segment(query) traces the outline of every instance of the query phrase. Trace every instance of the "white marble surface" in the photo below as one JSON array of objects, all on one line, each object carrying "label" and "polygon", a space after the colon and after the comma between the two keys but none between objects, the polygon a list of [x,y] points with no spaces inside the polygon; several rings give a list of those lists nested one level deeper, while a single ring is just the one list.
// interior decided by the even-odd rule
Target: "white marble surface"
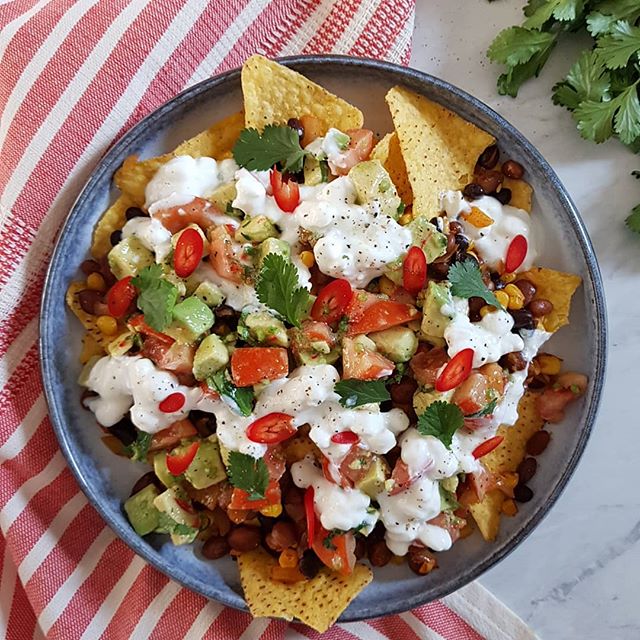
[{"label": "white marble surface", "polygon": [[539,149],[559,175],[578,206],[593,241],[603,275],[609,312],[610,348],[606,387],[596,426],[580,465],[565,492],[543,523],[512,555],[482,577],[481,582],[533,627],[543,640],[640,639],[640,608],[638,600],[640,561],[640,498],[636,471],[640,427],[632,398],[638,394],[637,360],[640,356],[640,239],[625,228],[623,222],[631,207],[640,202],[640,183],[628,174],[640,166],[640,160],[616,141],[597,146],[580,138],[568,112],[550,103],[551,87],[566,72],[580,47],[574,44],[558,46],[541,77],[525,85],[517,100],[499,96],[494,88],[498,67],[489,63],[484,54],[494,35],[502,28],[520,22],[524,0],[501,0],[490,4],[487,0],[418,0],[411,66],[447,80],[480,98],[508,119]]}]

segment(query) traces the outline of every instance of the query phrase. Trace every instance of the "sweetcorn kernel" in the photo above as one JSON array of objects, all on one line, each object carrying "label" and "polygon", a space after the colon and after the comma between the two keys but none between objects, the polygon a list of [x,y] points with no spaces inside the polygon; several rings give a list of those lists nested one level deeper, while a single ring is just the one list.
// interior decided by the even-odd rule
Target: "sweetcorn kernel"
[{"label": "sweetcorn kernel", "polygon": [[514,284],[507,284],[503,290],[508,296],[508,308],[512,310],[521,310],[524,306],[524,295],[520,289]]},{"label": "sweetcorn kernel", "polygon": [[503,307],[507,308],[509,301],[509,296],[506,292],[502,290],[498,290],[494,294],[496,298],[500,303]]},{"label": "sweetcorn kernel", "polygon": [[103,315],[98,317],[96,321],[96,325],[101,332],[105,335],[110,336],[114,336],[118,331],[118,325],[116,319],[111,316],[107,315]]},{"label": "sweetcorn kernel", "polygon": [[516,278],[516,274],[514,273],[505,273],[501,275],[501,280],[505,283],[510,283],[514,282]]},{"label": "sweetcorn kernel", "polygon": [[495,306],[489,305],[484,305],[480,310],[479,312],[481,317],[484,318],[487,314],[492,312],[496,310]]},{"label": "sweetcorn kernel", "polygon": [[293,568],[297,566],[299,561],[298,554],[294,549],[290,548],[283,550],[280,555],[278,561],[279,565],[284,568]]},{"label": "sweetcorn kernel", "polygon": [[504,515],[511,516],[515,516],[518,511],[517,505],[513,499],[507,499],[502,503],[501,510]]},{"label": "sweetcorn kernel", "polygon": [[87,277],[87,288],[91,290],[102,292],[106,290],[106,285],[105,281],[103,277],[100,273],[94,272]]},{"label": "sweetcorn kernel", "polygon": [[280,516],[282,512],[282,506],[279,502],[278,504],[270,505],[262,508],[260,511],[261,514],[267,517],[272,517],[274,518]]},{"label": "sweetcorn kernel", "polygon": [[413,217],[411,213],[404,213],[399,217],[398,222],[399,224],[404,226],[408,224],[412,221]]},{"label": "sweetcorn kernel", "polygon": [[300,252],[300,258],[303,264],[308,268],[314,267],[315,262],[315,258],[313,252],[308,250]]}]

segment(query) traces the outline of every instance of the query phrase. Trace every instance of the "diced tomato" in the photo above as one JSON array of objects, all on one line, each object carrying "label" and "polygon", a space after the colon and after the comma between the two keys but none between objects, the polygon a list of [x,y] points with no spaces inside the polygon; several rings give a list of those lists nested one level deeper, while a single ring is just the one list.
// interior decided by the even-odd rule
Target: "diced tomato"
[{"label": "diced tomato", "polygon": [[167,345],[171,345],[176,341],[171,336],[155,330],[146,323],[142,314],[134,316],[128,320],[128,324],[131,329],[138,333],[141,333],[146,336],[150,336]]},{"label": "diced tomato", "polygon": [[415,479],[410,476],[408,465],[400,459],[396,463],[392,472],[391,478],[394,483],[390,494],[395,495],[407,489]]},{"label": "diced tomato", "polygon": [[166,460],[166,465],[169,472],[174,476],[178,476],[185,472],[194,458],[201,444],[197,441],[192,443],[183,451],[176,454],[175,451],[167,455]]},{"label": "diced tomato", "polygon": [[471,431],[482,430],[480,429],[488,428],[493,419],[493,415],[486,415],[488,416],[474,417],[476,418],[468,417],[464,417],[464,427]]},{"label": "diced tomato", "polygon": [[400,286],[396,286],[389,294],[389,298],[393,301],[409,305],[415,305],[416,301],[416,296],[412,294],[404,288]]},{"label": "diced tomato", "polygon": [[243,347],[235,350],[231,356],[231,373],[234,384],[239,387],[245,387],[254,385],[264,381],[269,381],[285,377],[288,373],[288,354],[286,349],[277,347]]},{"label": "diced tomato", "polygon": [[283,211],[289,213],[294,211],[300,201],[299,184],[288,175],[284,175],[274,167],[271,171],[270,176],[270,182],[274,197],[279,208]]},{"label": "diced tomato", "polygon": [[169,427],[154,434],[150,444],[149,451],[155,451],[163,449],[171,448],[179,444],[181,440],[193,437],[197,435],[197,431],[189,419],[186,418],[172,423]]},{"label": "diced tomato", "polygon": [[171,371],[178,373],[192,373],[193,361],[196,349],[195,345],[188,345],[177,342],[169,345],[153,336],[149,336],[144,339],[141,354],[154,362],[160,369]]},{"label": "diced tomato", "polygon": [[350,283],[344,279],[336,279],[321,289],[312,307],[310,315],[316,321],[331,324],[336,322],[342,318],[352,298],[352,291]]},{"label": "diced tomato", "polygon": [[308,548],[311,548],[315,536],[316,522],[316,517],[314,505],[314,490],[313,486],[308,486],[305,492],[304,499],[304,505],[306,521],[308,544]]},{"label": "diced tomato", "polygon": [[526,237],[523,235],[517,235],[512,240],[508,248],[505,260],[505,272],[510,273],[515,272],[525,260],[528,250],[528,243]]},{"label": "diced tomato", "polygon": [[357,344],[353,338],[343,338],[343,352],[342,356],[343,364],[343,378],[348,379],[371,380],[378,379],[392,374],[395,367],[394,363],[375,351],[371,351]]},{"label": "diced tomato", "polygon": [[403,287],[409,292],[415,295],[424,288],[427,278],[427,263],[425,253],[420,247],[412,246],[407,253],[403,265]]},{"label": "diced tomato", "polygon": [[346,310],[346,314],[350,323],[356,323],[362,318],[366,310],[383,299],[378,295],[362,290],[354,290],[350,301]]},{"label": "diced tomato", "polygon": [[544,390],[536,399],[536,407],[541,418],[547,422],[556,423],[561,422],[565,416],[565,409],[567,405],[578,397],[576,394],[569,389],[560,388],[558,389],[550,388]]},{"label": "diced tomato", "polygon": [[460,351],[450,360],[436,380],[435,385],[435,389],[440,392],[444,392],[453,389],[462,383],[468,377],[471,372],[474,353],[473,349],[468,348]]},{"label": "diced tomato", "polygon": [[217,207],[207,200],[195,196],[192,201],[186,204],[168,208],[163,210],[154,212],[152,217],[158,219],[162,224],[166,228],[173,234],[177,233],[186,227],[191,224],[197,224],[204,231],[216,224],[216,220],[221,214]]},{"label": "diced tomato", "polygon": [[194,272],[201,260],[204,249],[204,241],[201,234],[194,228],[186,228],[180,235],[176,243],[173,260],[174,260],[174,268],[177,275],[182,278],[186,278]]},{"label": "diced tomato", "polygon": [[131,282],[133,276],[126,276],[114,284],[107,293],[106,300],[109,314],[115,318],[120,318],[124,316],[130,308],[137,296],[137,291],[135,287]]},{"label": "diced tomato", "polygon": [[[292,353],[299,359],[300,354],[304,353],[305,359],[319,357],[331,351],[336,345],[337,340],[335,335],[327,324],[310,320],[303,322],[301,327],[290,330],[290,335],[291,341],[290,345]],[[318,349],[319,344],[323,342],[326,346],[326,351],[324,348]]]},{"label": "diced tomato", "polygon": [[347,175],[350,169],[357,164],[368,158],[373,148],[374,142],[374,136],[372,131],[367,129],[353,129],[345,131],[350,137],[349,145],[343,156],[343,161],[340,167],[334,165],[330,162],[330,167],[335,174],[340,175]]},{"label": "diced tomato", "polygon": [[173,413],[179,411],[184,406],[186,399],[183,393],[179,392],[174,392],[164,398],[158,405],[160,410],[164,413]]},{"label": "diced tomato", "polygon": [[461,530],[465,527],[467,521],[463,518],[449,513],[442,512],[438,516],[426,522],[428,524],[440,527],[446,530],[449,534],[453,543],[455,543],[460,537]]},{"label": "diced tomato", "polygon": [[229,506],[229,509],[236,510],[259,510],[266,507],[279,504],[281,500],[281,491],[278,482],[274,480],[270,480],[264,498],[250,501],[248,492],[238,488],[234,488]]},{"label": "diced tomato", "polygon": [[323,456],[322,459],[322,469],[325,479],[343,488],[351,488],[351,484],[348,479],[344,477],[339,469],[332,465],[329,459]]},{"label": "diced tomato", "polygon": [[488,454],[499,446],[503,442],[504,438],[503,436],[495,436],[483,442],[474,449],[472,453],[473,457],[476,459],[483,457]]},{"label": "diced tomato", "polygon": [[288,439],[297,433],[297,429],[292,424],[293,417],[284,413],[273,412],[258,419],[249,425],[246,430],[246,434],[248,439],[254,442],[266,444],[276,444]]},{"label": "diced tomato", "polygon": [[269,478],[276,481],[280,479],[286,470],[286,462],[284,453],[281,447],[277,446],[269,446],[263,458],[267,467],[269,474]]},{"label": "diced tomato", "polygon": [[360,319],[349,324],[347,335],[350,336],[384,330],[396,326],[401,325],[419,318],[419,313],[415,307],[390,300],[381,300],[367,308]]},{"label": "diced tomato", "polygon": [[487,378],[478,372],[474,372],[463,382],[457,387],[452,397],[451,402],[457,405],[465,415],[470,415],[478,412],[486,407],[489,389]]},{"label": "diced tomato", "polygon": [[242,266],[234,254],[233,243],[228,231],[224,226],[217,226],[210,234],[210,261],[211,265],[218,275],[233,282],[240,283],[243,270]]},{"label": "diced tomato", "polygon": [[351,448],[340,464],[340,476],[346,486],[354,486],[366,476],[372,467],[380,457],[380,456],[358,446],[352,446]]},{"label": "diced tomato", "polygon": [[350,575],[356,562],[355,551],[355,539],[352,533],[348,532],[343,534],[337,535],[332,534],[321,526],[318,526],[313,542],[312,548],[320,560],[330,569],[337,572],[342,575]]},{"label": "diced tomato", "polygon": [[427,351],[418,351],[411,359],[409,364],[415,379],[420,385],[427,386],[434,386],[439,369],[443,367],[448,360],[446,350],[438,347]]}]

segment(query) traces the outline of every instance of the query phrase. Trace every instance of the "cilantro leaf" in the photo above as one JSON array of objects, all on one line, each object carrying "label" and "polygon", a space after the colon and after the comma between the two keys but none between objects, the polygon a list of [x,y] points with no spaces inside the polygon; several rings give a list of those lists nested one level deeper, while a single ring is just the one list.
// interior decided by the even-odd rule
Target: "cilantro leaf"
[{"label": "cilantro leaf", "polygon": [[309,291],[299,285],[297,268],[289,261],[279,254],[271,253],[265,257],[255,288],[260,302],[274,310],[285,320],[295,327],[300,327],[300,321],[303,314],[307,311],[310,300]]},{"label": "cilantro leaf", "polygon": [[476,418],[488,416],[491,416],[493,413],[497,404],[497,398],[494,398],[486,405],[478,411],[468,416],[468,417],[472,418]]},{"label": "cilantro leaf", "polygon": [[532,77],[537,77],[548,58],[556,42],[555,40],[545,49],[536,54],[527,62],[510,68],[506,73],[500,75],[497,82],[498,90],[501,95],[508,95],[512,97],[516,97],[520,86],[527,80]]},{"label": "cilantro leaf", "polygon": [[340,397],[340,403],[343,407],[352,408],[371,403],[378,403],[389,400],[391,398],[390,394],[382,380],[375,380],[367,381],[352,379],[344,379],[335,384],[334,390]]},{"label": "cilantro leaf", "polygon": [[483,281],[479,267],[471,261],[454,263],[449,269],[448,274],[448,279],[451,284],[451,291],[452,295],[463,298],[480,297],[488,304],[500,309],[505,310],[493,293],[488,289]]},{"label": "cilantro leaf", "polygon": [[505,64],[512,67],[527,62],[535,55],[549,48],[555,40],[555,36],[550,33],[518,27],[510,27],[500,32],[491,44],[487,53],[492,61]]},{"label": "cilantro leaf", "polygon": [[627,65],[632,56],[638,57],[638,53],[640,50],[640,27],[634,27],[625,21],[619,21],[614,24],[609,33],[599,38],[597,44],[596,50],[603,62],[605,66],[611,69],[621,68]]},{"label": "cilantro leaf", "polygon": [[626,21],[630,24],[634,24],[640,16],[640,6],[636,0],[607,0],[598,3],[598,10],[590,13],[586,18],[587,28],[591,35],[596,36],[609,32],[618,20],[622,20]]},{"label": "cilantro leaf", "polygon": [[293,128],[286,126],[267,125],[261,135],[258,130],[251,128],[242,130],[238,139],[233,148],[233,157],[239,165],[250,170],[267,170],[272,168],[275,164],[280,163],[285,171],[296,173],[302,170],[305,153],[300,144],[298,134]]},{"label": "cilantro leaf", "polygon": [[178,289],[162,277],[163,272],[161,266],[156,264],[144,268],[131,282],[139,290],[137,305],[144,315],[145,322],[156,331],[163,331],[172,321],[172,312],[178,298]]},{"label": "cilantro leaf", "polygon": [[177,523],[173,528],[172,534],[177,535],[191,536],[197,533],[198,530],[190,526],[185,524]]},{"label": "cilantro leaf", "polygon": [[561,22],[568,22],[576,20],[582,13],[584,8],[585,0],[546,0],[543,2],[537,1],[533,2],[529,2],[524,12],[527,17],[523,24],[525,27],[533,29],[541,29],[552,17]]},{"label": "cilantro leaf", "polygon": [[554,87],[553,102],[573,110],[582,102],[586,100],[609,100],[610,77],[600,57],[595,51],[584,51],[571,68],[565,79]]},{"label": "cilantro leaf", "polygon": [[464,417],[461,410],[456,405],[443,401],[435,401],[427,407],[425,411],[419,416],[418,420],[417,429],[420,434],[426,436],[430,435],[436,437],[447,447],[451,446],[453,436],[456,431],[464,425]]},{"label": "cilantro leaf", "polygon": [[614,128],[621,141],[626,144],[631,144],[636,138],[640,136],[640,103],[637,89],[639,80],[618,96],[619,108],[614,117]]},{"label": "cilantro leaf", "polygon": [[626,225],[634,232],[640,234],[640,205],[635,206],[632,211],[632,212],[626,219]]},{"label": "cilantro leaf", "polygon": [[225,397],[234,404],[242,415],[247,416],[251,414],[253,407],[254,395],[252,387],[236,387],[233,383],[227,376],[223,369],[210,376],[206,379],[207,385],[221,395]]},{"label": "cilantro leaf", "polygon": [[146,461],[147,454],[152,440],[152,434],[138,430],[136,440],[126,447],[126,450],[130,458],[135,461]]},{"label": "cilantro leaf", "polygon": [[262,458],[256,459],[249,455],[234,451],[229,452],[229,462],[227,468],[229,479],[232,485],[247,492],[249,500],[258,500],[264,498],[269,481],[269,473],[265,462]]}]

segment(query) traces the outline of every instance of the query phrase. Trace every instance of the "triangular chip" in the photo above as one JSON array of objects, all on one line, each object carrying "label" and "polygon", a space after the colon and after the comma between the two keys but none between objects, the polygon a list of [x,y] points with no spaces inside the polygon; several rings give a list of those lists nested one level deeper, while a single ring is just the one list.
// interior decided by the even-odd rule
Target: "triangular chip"
[{"label": "triangular chip", "polygon": [[105,351],[113,338],[105,336],[98,328],[96,322],[98,317],[84,311],[81,306],[78,299],[78,293],[87,288],[85,283],[79,282],[72,282],[69,286],[66,295],[66,302],[68,306],[83,325],[94,342]]},{"label": "triangular chip", "polygon": [[394,132],[385,135],[377,144],[374,148],[371,154],[371,159],[376,159],[380,161],[389,174],[394,184],[403,203],[408,206],[413,203],[413,192],[410,184],[404,159],[401,152],[399,140],[397,134]]},{"label": "triangular chip", "polygon": [[[483,463],[488,470],[496,473],[515,472],[526,455],[526,445],[531,436],[542,428],[545,422],[540,416],[536,407],[537,393],[528,390],[520,401],[518,408],[518,419],[514,426],[501,426],[498,431],[498,435],[503,436],[504,440],[497,448],[482,458]],[[502,492],[496,490],[491,492],[478,504],[470,506],[470,511],[486,541],[494,540],[498,533],[501,509],[504,498]]]},{"label": "triangular chip", "polygon": [[545,299],[553,303],[553,310],[541,320],[546,331],[554,332],[568,323],[572,296],[581,283],[581,278],[574,274],[566,273],[546,268],[538,267],[522,273],[520,277],[531,281],[536,287],[536,293],[533,299]]},{"label": "triangular chip", "polygon": [[278,562],[261,548],[238,556],[238,565],[245,598],[253,617],[276,617],[291,621],[296,618],[321,633],[325,632],[337,619],[355,597],[372,579],[372,572],[367,566],[357,564],[350,576],[342,576],[323,567],[313,579],[290,584],[273,581],[270,577],[271,568]]},{"label": "triangular chip", "polygon": [[532,206],[532,201],[533,189],[527,182],[521,179],[517,180],[505,177],[503,183],[503,188],[509,188],[512,193],[511,199],[509,205],[526,211],[531,214]]},{"label": "triangular chip", "polygon": [[460,189],[471,180],[478,157],[495,140],[492,136],[444,107],[402,87],[394,87],[387,94],[386,98],[398,136],[414,197],[414,216],[435,216],[440,210],[440,194],[446,190]]},{"label": "triangular chip", "polygon": [[94,258],[98,259],[107,255],[112,248],[111,235],[114,231],[122,228],[126,221],[125,213],[127,209],[135,204],[129,196],[125,195],[121,195],[105,212],[95,226],[92,239],[91,253]]},{"label": "triangular chip", "polygon": [[312,115],[322,120],[326,127],[334,127],[343,131],[362,127],[364,119],[361,111],[295,71],[259,55],[253,55],[243,64],[241,77],[244,100],[246,127],[262,130],[268,124],[285,124],[291,118],[298,118],[305,115]]}]

